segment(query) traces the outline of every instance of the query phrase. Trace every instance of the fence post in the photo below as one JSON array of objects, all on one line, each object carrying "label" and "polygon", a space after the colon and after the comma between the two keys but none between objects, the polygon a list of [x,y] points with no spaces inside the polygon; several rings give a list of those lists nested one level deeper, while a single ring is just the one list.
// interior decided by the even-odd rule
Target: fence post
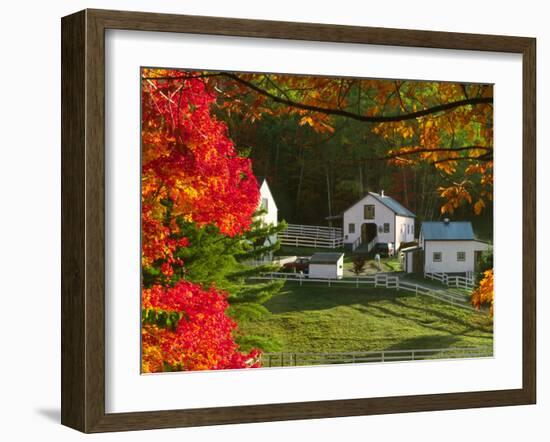
[{"label": "fence post", "polygon": [[358,288],[359,287],[358,278],[357,276],[356,278],[356,288]]}]

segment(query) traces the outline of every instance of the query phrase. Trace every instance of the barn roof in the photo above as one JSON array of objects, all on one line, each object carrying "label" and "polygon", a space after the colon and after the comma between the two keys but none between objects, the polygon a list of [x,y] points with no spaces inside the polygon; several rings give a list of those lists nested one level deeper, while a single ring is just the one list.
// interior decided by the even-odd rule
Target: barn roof
[{"label": "barn roof", "polygon": [[346,212],[359,203],[367,196],[370,195],[398,215],[402,216],[411,217],[416,217],[416,215],[412,212],[406,208],[394,199],[386,195],[382,195],[377,193],[369,192],[343,212]]},{"label": "barn roof", "polygon": [[264,181],[266,181],[266,177],[264,176],[256,176],[256,179],[259,187],[261,187]]},{"label": "barn roof", "polygon": [[310,264],[336,264],[344,254],[345,253],[316,253],[311,257]]},{"label": "barn roof", "polygon": [[421,234],[425,240],[476,240],[471,222],[467,221],[455,222],[447,221],[449,222],[441,221],[439,222],[423,222],[421,226]]}]

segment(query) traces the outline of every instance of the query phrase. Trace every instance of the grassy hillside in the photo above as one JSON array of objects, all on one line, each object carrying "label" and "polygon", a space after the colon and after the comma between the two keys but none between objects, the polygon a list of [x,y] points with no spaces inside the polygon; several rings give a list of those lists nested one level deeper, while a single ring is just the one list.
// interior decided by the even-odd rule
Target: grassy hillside
[{"label": "grassy hillside", "polygon": [[492,320],[486,315],[466,310],[429,298],[389,289],[359,288],[308,284],[301,287],[295,283],[287,282],[281,293],[272,298],[265,306],[273,313],[266,318],[240,323],[239,328],[244,335],[263,336],[279,343],[277,350],[287,352],[324,352],[365,351],[389,349],[427,349],[457,347],[492,346]]}]

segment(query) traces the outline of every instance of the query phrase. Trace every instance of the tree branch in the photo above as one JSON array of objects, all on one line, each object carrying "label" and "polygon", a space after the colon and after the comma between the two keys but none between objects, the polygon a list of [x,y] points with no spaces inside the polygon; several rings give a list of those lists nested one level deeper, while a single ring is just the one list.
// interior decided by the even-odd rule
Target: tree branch
[{"label": "tree branch", "polygon": [[477,159],[481,161],[492,161],[492,156],[493,148],[488,146],[463,146],[465,147],[449,148],[437,148],[433,149],[427,148],[421,148],[403,152],[398,152],[378,157],[365,157],[344,162],[338,162],[338,164],[357,164],[358,162],[379,161],[384,161],[406,156],[414,155],[422,153],[441,152],[455,152],[477,150],[483,150],[487,152],[477,157],[472,156],[458,157],[451,157],[430,162],[433,164],[441,162],[452,161],[470,160]]},{"label": "tree branch", "polygon": [[341,116],[364,122],[393,122],[409,120],[436,113],[468,105],[485,104],[493,104],[493,97],[479,97],[466,99],[435,106],[419,111],[389,116],[366,116],[343,110],[328,108],[297,102],[279,97],[234,74],[226,73],[221,73],[220,75],[230,78],[244,85],[258,93],[267,97],[278,103],[305,110],[327,114]]}]

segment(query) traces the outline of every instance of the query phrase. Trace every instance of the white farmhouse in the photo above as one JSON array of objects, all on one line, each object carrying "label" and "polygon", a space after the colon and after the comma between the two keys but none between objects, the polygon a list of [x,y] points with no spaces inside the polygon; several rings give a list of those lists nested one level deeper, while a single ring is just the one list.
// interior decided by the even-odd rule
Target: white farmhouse
[{"label": "white farmhouse", "polygon": [[385,195],[383,191],[379,194],[370,192],[345,211],[343,215],[343,225],[344,243],[354,250],[360,248],[370,252],[375,243],[392,243],[396,251],[402,243],[414,242],[415,214],[406,208],[394,199]]},{"label": "white farmhouse", "polygon": [[404,249],[404,267],[406,272],[443,273],[469,273],[477,270],[477,266],[481,259],[482,253],[489,249],[489,244],[476,239],[474,233],[471,222],[452,222],[448,219],[438,222],[422,222],[418,247]]},{"label": "white farmhouse", "polygon": [[308,278],[334,279],[341,279],[343,275],[344,253],[315,253],[311,258],[309,265],[309,271]]}]

